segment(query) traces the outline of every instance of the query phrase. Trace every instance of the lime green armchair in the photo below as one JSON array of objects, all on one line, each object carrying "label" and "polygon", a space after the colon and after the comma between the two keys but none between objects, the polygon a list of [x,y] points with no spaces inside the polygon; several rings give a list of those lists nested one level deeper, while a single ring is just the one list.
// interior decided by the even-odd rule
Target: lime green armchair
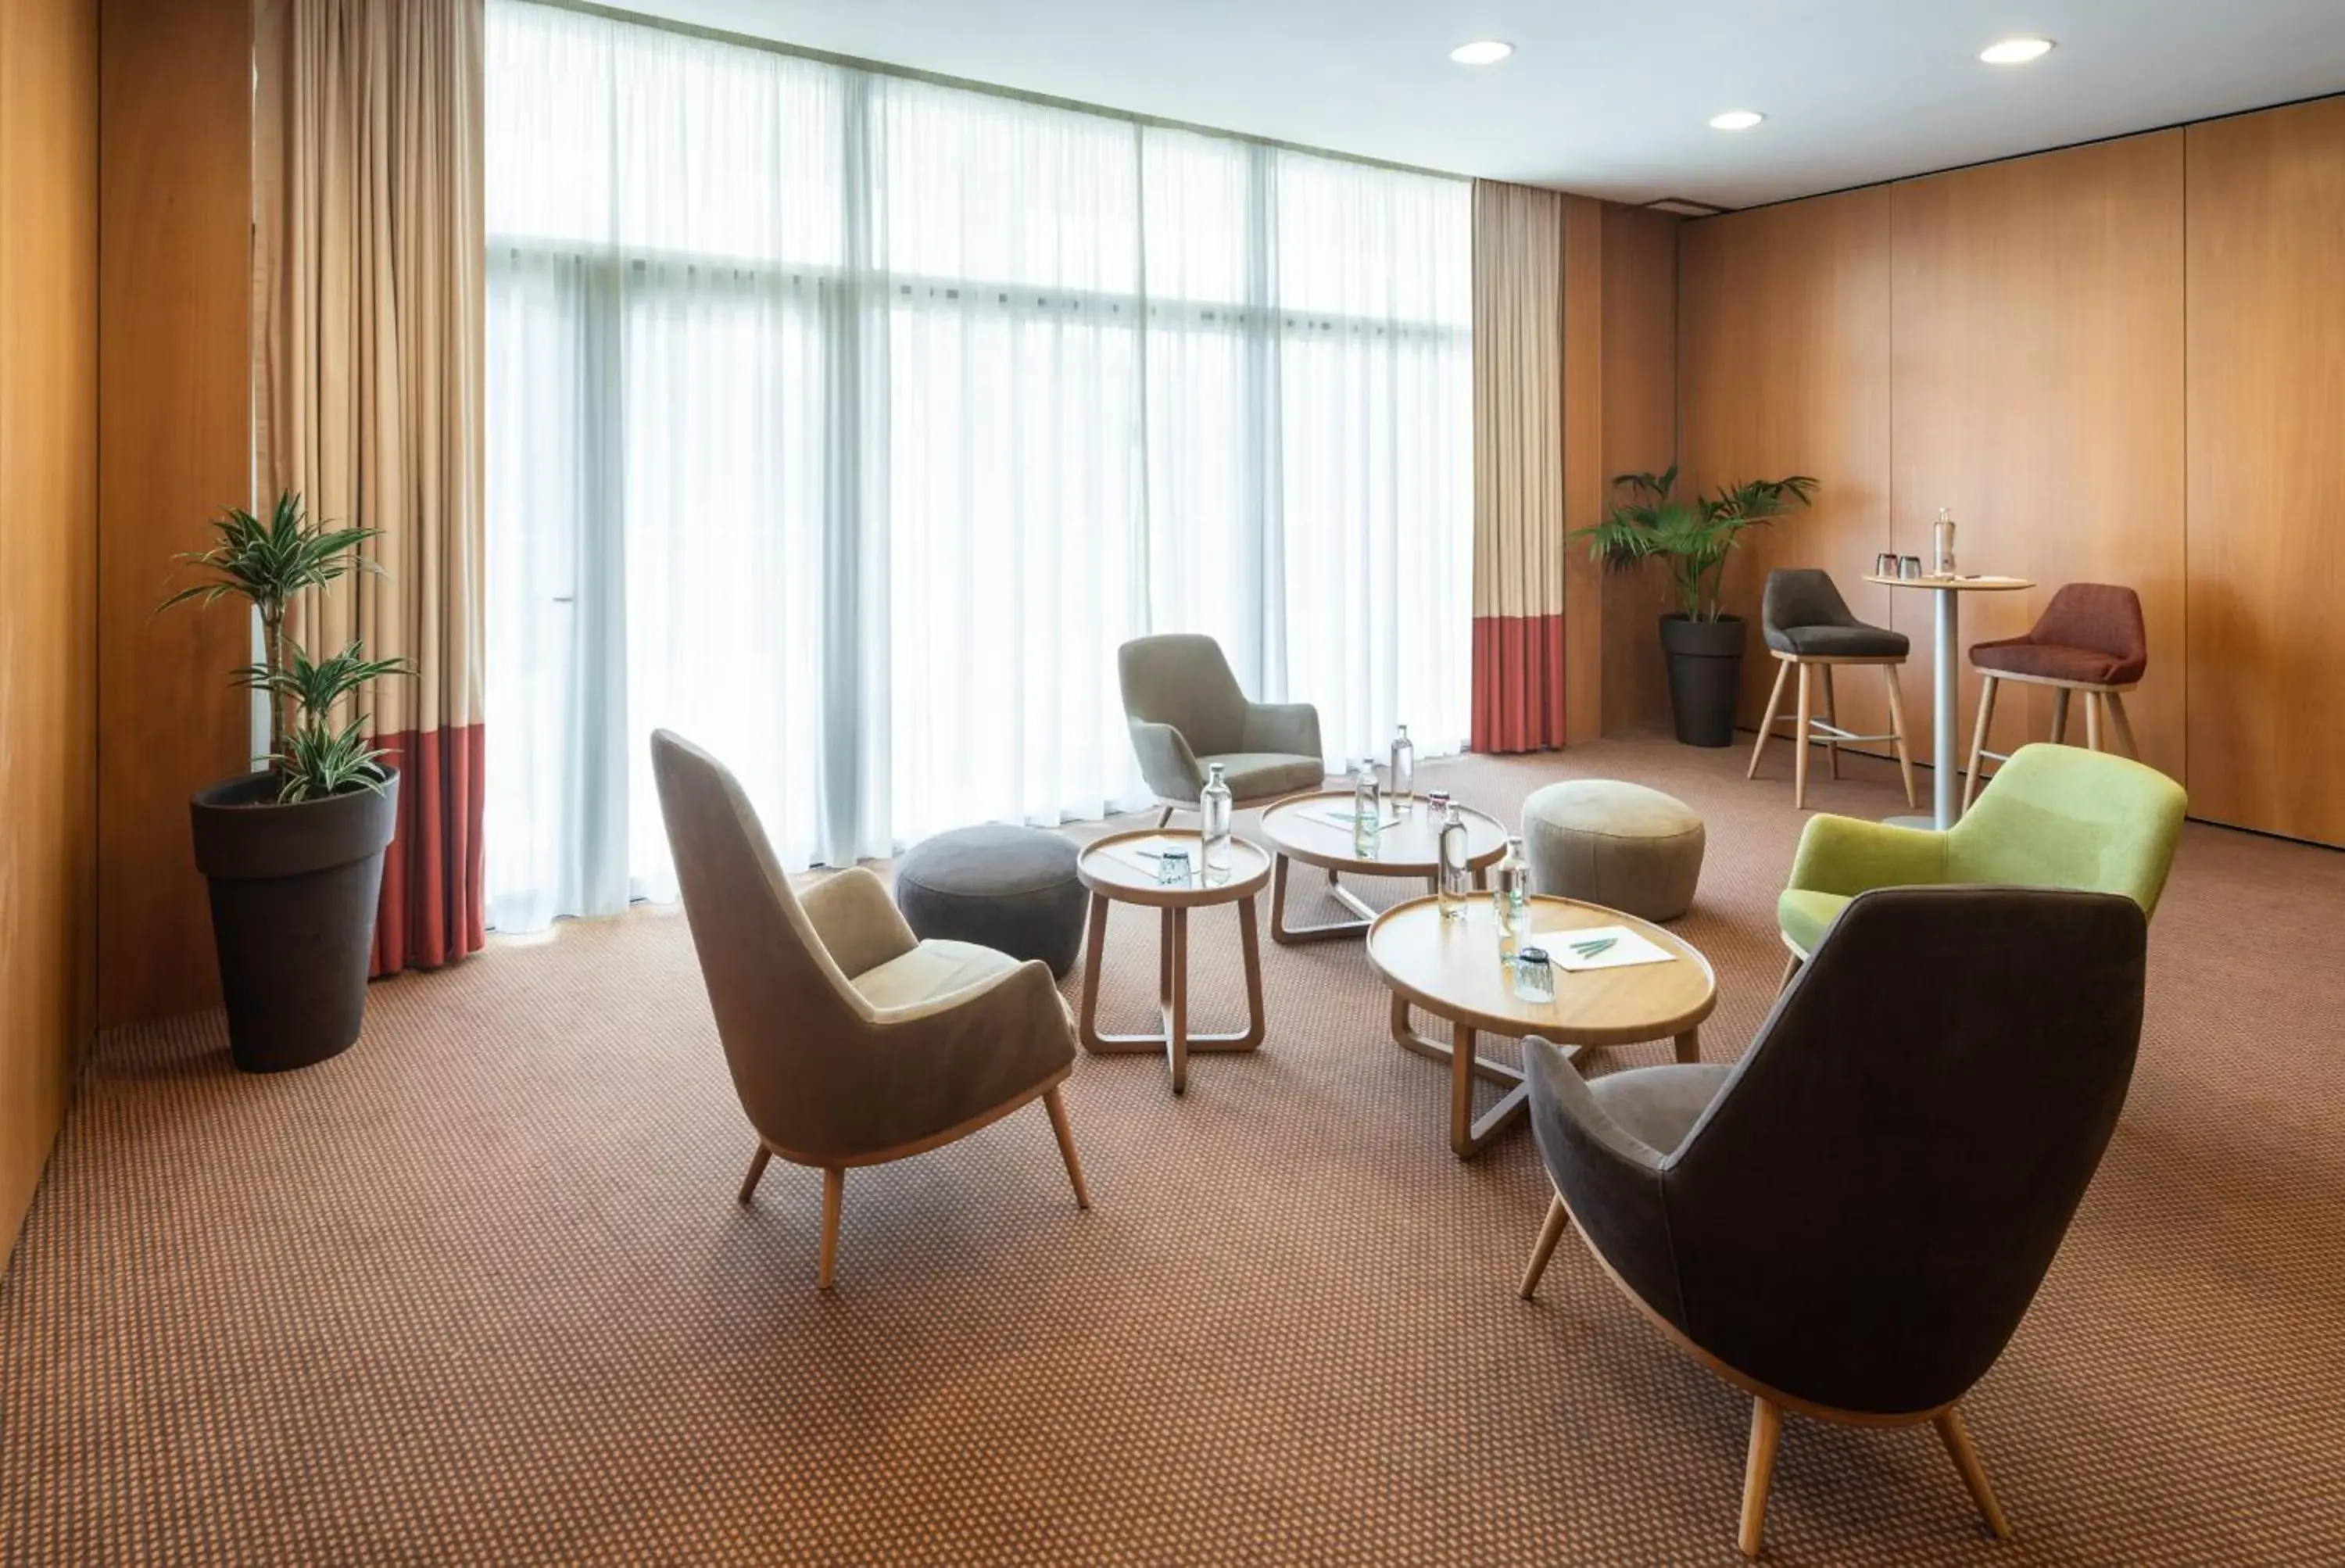
[{"label": "lime green armchair", "polygon": [[1782,935],[1796,964],[1805,961],[1844,907],[1858,893],[1880,887],[1943,884],[2000,884],[2123,893],[2152,915],[2164,886],[2187,807],[2186,791],[2166,775],[2123,757],[2060,745],[2034,744],[2016,751],[1963,819],[1944,833],[1820,814],[1807,822],[1778,911]]}]

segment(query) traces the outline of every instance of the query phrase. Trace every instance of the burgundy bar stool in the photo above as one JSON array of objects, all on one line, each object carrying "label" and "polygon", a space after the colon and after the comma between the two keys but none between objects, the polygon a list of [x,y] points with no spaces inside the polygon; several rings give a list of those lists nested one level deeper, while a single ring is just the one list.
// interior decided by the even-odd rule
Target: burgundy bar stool
[{"label": "burgundy bar stool", "polygon": [[2103,714],[2124,750],[2138,761],[2140,755],[2121,697],[2136,688],[2147,668],[2147,657],[2146,626],[2137,594],[2128,586],[2086,583],[2062,585],[2026,636],[1974,645],[1969,658],[1983,677],[1974,740],[1962,799],[1966,810],[1979,782],[1984,760],[2005,761],[2007,756],[1985,748],[2000,682],[2014,681],[2055,688],[2052,742],[2065,741],[2072,692],[2084,694],[2087,748],[2102,750]]}]

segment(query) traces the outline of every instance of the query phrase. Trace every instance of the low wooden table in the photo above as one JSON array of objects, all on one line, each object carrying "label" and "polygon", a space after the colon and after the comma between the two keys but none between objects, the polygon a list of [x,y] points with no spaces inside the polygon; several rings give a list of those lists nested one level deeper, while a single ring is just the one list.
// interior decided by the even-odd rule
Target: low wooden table
[{"label": "low wooden table", "polygon": [[[1369,958],[1392,993],[1392,1037],[1404,1048],[1451,1065],[1450,1143],[1460,1160],[1475,1156],[1527,1106],[1528,1089],[1522,1070],[1477,1058],[1477,1039],[1482,1032],[1517,1040],[1533,1034],[1579,1051],[1672,1037],[1680,1064],[1699,1059],[1699,1027],[1715,1007],[1716,989],[1711,967],[1697,950],[1665,929],[1618,911],[1542,894],[1529,899],[1527,945],[1557,949],[1546,937],[1594,927],[1624,926],[1674,955],[1671,962],[1572,972],[1555,965],[1555,1002],[1527,1003],[1513,993],[1511,972],[1499,958],[1497,924],[1489,897],[1470,899],[1462,920],[1443,921],[1434,898],[1419,898],[1396,906],[1375,920],[1367,940]],[[1408,1011],[1413,1004],[1453,1023],[1454,1046],[1428,1040],[1412,1028]],[[1478,1119],[1474,1116],[1474,1082],[1477,1077],[1509,1085],[1498,1103]]]},{"label": "low wooden table", "polygon": [[[1093,1054],[1164,1053],[1175,1095],[1185,1093],[1189,1052],[1253,1052],[1266,1034],[1254,900],[1271,877],[1271,856],[1256,844],[1232,838],[1232,875],[1221,884],[1203,881],[1202,836],[1196,831],[1147,830],[1111,834],[1086,846],[1078,860],[1078,877],[1091,892],[1078,1038]],[[1105,932],[1112,901],[1159,909],[1162,925],[1159,978],[1160,1033],[1103,1034],[1096,1028]],[[1189,911],[1233,901],[1238,907],[1249,1021],[1244,1030],[1221,1033],[1193,1033],[1189,1028],[1187,957]],[[1173,840],[1189,848],[1193,870],[1188,884],[1159,882],[1153,872],[1110,851],[1116,847],[1156,839]]]},{"label": "low wooden table", "polygon": [[[1353,799],[1350,790],[1327,790],[1286,797],[1263,809],[1262,831],[1276,850],[1271,924],[1273,939],[1284,945],[1343,938],[1367,932],[1379,913],[1340,883],[1342,873],[1423,879],[1433,885],[1438,871],[1437,825],[1423,793],[1416,794],[1396,824],[1383,829],[1376,858],[1365,860],[1354,852],[1352,829],[1329,822],[1315,813],[1333,809],[1349,813]],[[1356,917],[1298,928],[1288,924],[1285,912],[1291,860],[1325,869],[1330,895]],[[1505,826],[1489,815],[1460,806],[1461,819],[1467,830],[1468,863],[1479,889],[1486,871],[1503,858],[1508,836]]]}]

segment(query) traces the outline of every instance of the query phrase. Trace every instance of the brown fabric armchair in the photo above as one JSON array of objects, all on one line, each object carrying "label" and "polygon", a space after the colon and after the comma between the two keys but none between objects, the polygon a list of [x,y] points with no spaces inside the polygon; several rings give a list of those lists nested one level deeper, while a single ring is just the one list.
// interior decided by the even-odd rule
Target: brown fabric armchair
[{"label": "brown fabric armchair", "polygon": [[1210,764],[1220,762],[1237,807],[1248,806],[1321,787],[1326,778],[1316,709],[1307,704],[1259,704],[1247,700],[1216,641],[1200,634],[1168,634],[1133,639],[1118,650],[1121,688],[1133,744],[1145,779],[1163,809],[1160,827],[1177,810],[1195,811]]},{"label": "brown fabric armchair", "polygon": [[832,1286],[846,1169],[920,1154],[972,1132],[1039,1097],[1044,1102],[1080,1208],[1090,1203],[1059,1090],[1076,1057],[1072,1023],[1046,963],[1017,961],[976,944],[916,939],[877,877],[858,867],[832,875],[800,899],[780,871],[763,830],[736,781],[714,758],[665,729],[651,738],[655,779],[694,942],[737,1095],[759,1141],[738,1198],[748,1202],[771,1156],[821,1169],[825,1175],[819,1286]]},{"label": "brown fabric armchair", "polygon": [[1526,1044],[1534,1133],[1557,1194],[1520,1288],[1529,1298],[1563,1230],[1576,1227],[1613,1281],[1674,1342],[1755,1399],[1739,1545],[1756,1555],[1782,1410],[1858,1425],[1934,1424],[1994,1532],[2009,1530],[1961,1420],[1957,1403],[1995,1363],[2033,1300],[2117,1122],[2135,1060],[2143,1011],[2147,915],[2123,894],[1999,887],[1885,888],[1855,896],[1783,993],[1740,1063],[1631,1069],[1585,1082],[1558,1050],[1536,1038]]}]

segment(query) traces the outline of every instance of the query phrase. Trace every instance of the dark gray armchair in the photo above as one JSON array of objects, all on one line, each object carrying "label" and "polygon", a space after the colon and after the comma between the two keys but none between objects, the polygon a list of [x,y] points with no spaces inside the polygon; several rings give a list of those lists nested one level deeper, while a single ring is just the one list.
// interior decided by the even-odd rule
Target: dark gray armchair
[{"label": "dark gray armchair", "polygon": [[2147,917],[2134,901],[2116,894],[1989,887],[1888,888],[1858,895],[1788,987],[1738,1064],[1645,1067],[1586,1081],[1545,1041],[1527,1044],[1534,1135],[1558,1194],[1520,1288],[1529,1298],[1562,1231],[1575,1226],[1606,1270],[1661,1331],[1755,1400],[1739,1543],[1755,1556],[1782,1410],[1863,1425],[1934,1424],[1994,1532],[2009,1531],[1959,1418],[1957,1402],[1995,1361],[2034,1298],[2115,1126],[2130,1081],[2142,1017]]},{"label": "dark gray armchair", "polygon": [[1144,779],[1164,809],[1162,823],[1176,810],[1195,810],[1212,762],[1223,764],[1225,780],[1240,806],[1263,803],[1284,795],[1320,788],[1325,778],[1316,709],[1309,705],[1253,703],[1245,697],[1217,642],[1199,634],[1168,634],[1133,639],[1119,648],[1120,685],[1132,739]]}]

